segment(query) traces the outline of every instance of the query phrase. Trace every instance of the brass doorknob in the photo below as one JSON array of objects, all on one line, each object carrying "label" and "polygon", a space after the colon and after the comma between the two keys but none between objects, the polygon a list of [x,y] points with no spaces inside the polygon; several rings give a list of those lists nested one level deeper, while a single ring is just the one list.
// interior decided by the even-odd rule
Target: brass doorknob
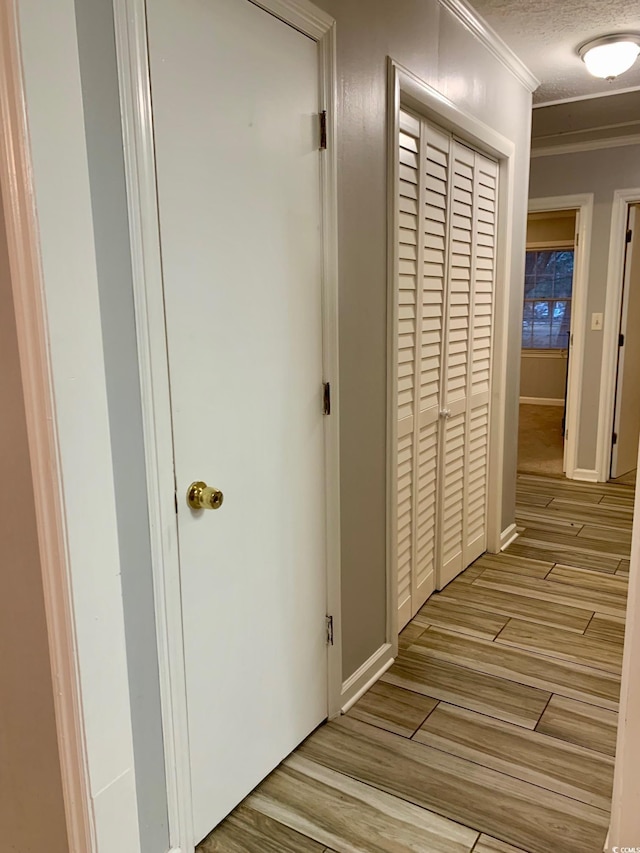
[{"label": "brass doorknob", "polygon": [[224,497],[222,491],[206,485],[204,481],[196,481],[191,484],[187,491],[187,500],[188,504],[191,508],[196,510],[203,509],[218,509],[222,505]]}]

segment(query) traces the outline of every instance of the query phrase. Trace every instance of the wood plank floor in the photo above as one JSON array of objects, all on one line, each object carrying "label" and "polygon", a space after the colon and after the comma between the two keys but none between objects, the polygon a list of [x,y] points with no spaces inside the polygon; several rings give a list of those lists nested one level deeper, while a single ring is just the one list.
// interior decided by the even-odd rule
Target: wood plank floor
[{"label": "wood plank floor", "polygon": [[518,477],[517,515],[520,537],[503,554],[483,556],[442,592],[434,594],[401,634],[397,662],[346,715],[319,728],[254,791],[198,848],[198,853],[468,853],[601,853],[609,822],[633,507],[633,488],[623,484],[589,484],[525,474]]}]

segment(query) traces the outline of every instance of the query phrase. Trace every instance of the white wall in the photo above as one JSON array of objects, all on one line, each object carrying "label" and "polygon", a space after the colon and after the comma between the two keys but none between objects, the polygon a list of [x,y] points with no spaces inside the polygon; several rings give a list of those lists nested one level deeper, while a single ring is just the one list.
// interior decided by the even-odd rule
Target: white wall
[{"label": "white wall", "polygon": [[[640,145],[552,156],[535,157],[531,160],[530,198],[588,193],[595,193],[587,302],[587,317],[596,312],[604,313],[605,307],[613,190],[640,186]],[[592,470],[596,468],[596,451],[603,331],[591,331],[589,321],[586,333],[582,385],[582,403],[579,421],[577,468]]]}]

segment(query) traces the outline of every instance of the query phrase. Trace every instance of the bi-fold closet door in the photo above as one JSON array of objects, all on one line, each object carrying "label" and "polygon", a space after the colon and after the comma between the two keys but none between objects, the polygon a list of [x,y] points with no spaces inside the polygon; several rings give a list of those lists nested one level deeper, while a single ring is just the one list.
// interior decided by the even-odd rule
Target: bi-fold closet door
[{"label": "bi-fold closet door", "polygon": [[498,163],[456,140],[451,134],[407,110],[400,111],[398,146],[396,313],[397,319],[397,528],[398,616],[400,629],[419,609],[435,588],[441,588],[486,550],[487,484],[492,337],[494,294]]}]

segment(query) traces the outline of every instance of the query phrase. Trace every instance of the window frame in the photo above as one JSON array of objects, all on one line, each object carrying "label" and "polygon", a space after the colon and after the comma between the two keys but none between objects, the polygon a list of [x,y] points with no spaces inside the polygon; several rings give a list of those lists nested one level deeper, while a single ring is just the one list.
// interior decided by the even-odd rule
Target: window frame
[{"label": "window frame", "polygon": [[[574,241],[558,241],[530,242],[525,245],[525,257],[527,252],[535,252],[548,251],[553,252],[570,251],[574,252],[574,259],[571,296],[556,300],[552,299],[528,299],[523,295],[522,323],[524,323],[524,307],[527,302],[544,301],[554,302],[559,301],[570,302],[573,309],[573,293],[576,271],[576,257],[577,247]],[[566,358],[568,353],[569,345],[562,347],[552,347],[538,348],[521,346],[521,352],[524,357],[541,357],[548,358],[553,357]],[[570,328],[573,322],[573,313],[571,313]]]}]

